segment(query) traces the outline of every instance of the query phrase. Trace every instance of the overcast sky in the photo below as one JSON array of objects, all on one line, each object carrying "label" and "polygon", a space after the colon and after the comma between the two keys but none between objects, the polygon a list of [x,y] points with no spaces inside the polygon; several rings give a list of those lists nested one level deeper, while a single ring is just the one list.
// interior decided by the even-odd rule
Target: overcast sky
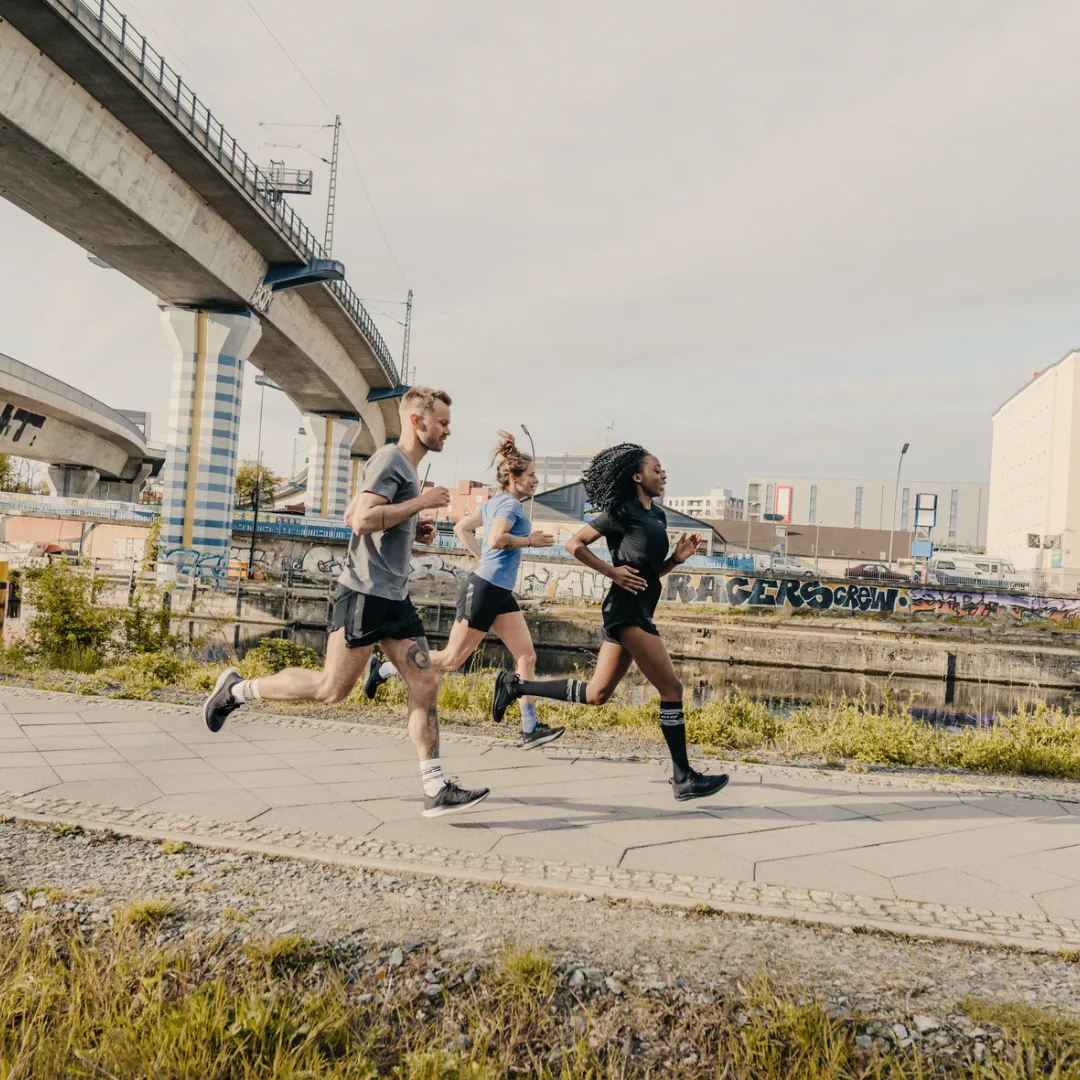
[{"label": "overcast sky", "polygon": [[[1054,0],[1030,6],[996,0],[719,3],[688,0],[665,6],[638,0],[532,5],[444,0],[251,0],[343,124],[401,272],[388,251],[343,145],[335,253],[398,355],[405,289],[414,288],[413,358],[419,378],[454,395],[454,436],[432,470],[432,480],[482,479],[495,427],[529,424],[541,454],[602,442],[607,419],[617,439],[640,441],[663,459],[673,494],[741,484],[746,473],[891,477],[903,441],[909,478],[979,480],[989,476],[990,413],[1032,374],[1080,343],[1080,127],[1075,120],[1080,97],[1080,5]],[[170,358],[154,298],[7,203],[0,202],[0,350],[119,406],[152,410],[156,439],[166,437]],[[330,124],[333,118],[243,0],[116,0],[255,156],[316,169],[316,194],[291,202],[322,235],[330,131],[259,124]],[[282,396],[268,391],[263,443],[269,465],[290,470],[299,415]],[[255,455],[258,396],[248,373],[241,455]],[[305,141],[302,151],[267,145]]]}]

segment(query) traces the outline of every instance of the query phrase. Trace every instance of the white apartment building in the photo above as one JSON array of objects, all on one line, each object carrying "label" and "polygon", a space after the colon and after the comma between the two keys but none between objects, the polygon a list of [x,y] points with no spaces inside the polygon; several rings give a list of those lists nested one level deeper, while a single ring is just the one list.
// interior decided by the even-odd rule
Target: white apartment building
[{"label": "white apartment building", "polygon": [[583,477],[585,471],[592,459],[603,447],[584,447],[562,454],[537,456],[534,465],[538,479],[537,494],[580,481]]},{"label": "white apartment building", "polygon": [[664,506],[696,518],[718,520],[741,520],[743,516],[743,499],[735,496],[732,489],[713,488],[708,495],[686,496],[664,496],[663,501]]},{"label": "white apartment building", "polygon": [[[895,496],[895,526],[897,533],[913,529],[916,495],[937,495],[937,523],[929,536],[936,547],[959,548],[982,548],[987,544],[988,484],[982,483],[909,480],[901,476],[899,485],[892,479],[848,479],[752,476],[746,479],[745,505],[747,518],[796,524],[863,528],[889,531],[893,521],[893,501]],[[896,557],[907,557],[910,552],[896,552]]]},{"label": "white apartment building", "polygon": [[988,536],[989,551],[1011,559],[1018,569],[1045,570],[1049,575],[1075,579],[1080,571],[1080,351],[1075,350],[1035,376],[993,413]]}]

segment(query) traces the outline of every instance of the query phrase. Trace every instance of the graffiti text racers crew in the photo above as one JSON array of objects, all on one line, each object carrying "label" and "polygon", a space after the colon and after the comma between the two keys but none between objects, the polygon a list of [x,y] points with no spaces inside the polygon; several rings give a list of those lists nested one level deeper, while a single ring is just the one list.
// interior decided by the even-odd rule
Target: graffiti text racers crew
[{"label": "graffiti text racers crew", "polygon": [[[602,451],[593,459],[584,476],[585,494],[601,514],[577,532],[566,547],[579,561],[613,581],[603,604],[603,640],[592,679],[587,683],[572,679],[529,681],[505,670],[497,674],[492,715],[498,723],[510,704],[525,694],[596,706],[607,701],[633,661],[661,696],[660,721],[673,763],[672,783],[676,799],[683,800],[713,795],[727,784],[727,775],[703,775],[690,768],[687,755],[682,685],[652,618],[661,593],[661,578],[697,551],[699,535],[681,536],[670,556],[665,512],[653,503],[664,491],[665,475],[658,459],[636,444],[622,444]],[[613,560],[610,566],[590,551],[589,546],[602,536],[606,539]]]},{"label": "graffiti text racers crew", "polygon": [[450,432],[450,398],[445,392],[415,386],[401,399],[401,435],[397,444],[381,447],[366,464],[361,491],[353,498],[344,516],[352,532],[344,568],[340,576],[328,638],[325,668],[320,672],[294,668],[257,680],[243,680],[235,667],[222,673],[203,710],[209,729],[219,731],[228,715],[242,703],[254,700],[341,702],[357,683],[376,641],[398,667],[409,689],[409,732],[418,753],[425,800],[424,816],[436,816],[473,807],[488,795],[488,789],[468,791],[442,776],[437,708],[438,678],[431,664],[425,631],[407,592],[411,550],[418,532],[422,542],[433,538],[434,526],[417,524],[420,511],[449,504],[449,492],[441,486],[422,493],[416,467],[428,451],[440,452]]},{"label": "graffiti text racers crew", "polygon": [[[502,492],[459,520],[454,531],[479,564],[462,584],[457,603],[456,619],[446,648],[429,654],[434,670],[455,671],[471,657],[489,631],[493,629],[515,659],[517,674],[526,680],[534,678],[536,658],[528,626],[513,593],[524,547],[552,547],[554,536],[533,530],[521,503],[533,495],[538,482],[532,457],[519,449],[512,435],[499,431],[500,440],[492,460]],[[521,701],[522,747],[530,750],[556,740],[566,729],[537,723],[533,699]],[[384,680],[399,673],[390,661],[379,665],[373,655],[368,664],[363,691],[371,699]],[[475,530],[484,526],[483,548],[476,543]]]}]

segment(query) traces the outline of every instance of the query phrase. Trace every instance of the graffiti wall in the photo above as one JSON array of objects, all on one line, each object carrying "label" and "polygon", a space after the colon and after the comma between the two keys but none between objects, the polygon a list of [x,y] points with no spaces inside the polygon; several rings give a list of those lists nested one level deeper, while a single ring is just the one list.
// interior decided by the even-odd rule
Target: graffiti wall
[{"label": "graffiti wall", "polygon": [[[740,608],[780,608],[835,613],[874,613],[1005,618],[1014,621],[1080,619],[1080,598],[1011,594],[932,587],[862,584],[817,579],[794,579],[697,571],[672,573],[665,578],[663,602],[679,605],[702,604]],[[279,579],[290,574],[314,582],[331,582],[341,573],[346,547],[282,538],[256,544],[254,574]],[[580,600],[599,604],[607,591],[608,579],[577,563],[525,559],[518,594],[524,598]],[[414,553],[410,585],[417,597],[451,600],[472,569],[472,560],[460,554]],[[229,552],[213,556],[182,548],[165,552],[166,561],[183,577],[193,573],[208,584],[222,584],[248,560],[249,548],[241,542],[233,545]]]},{"label": "graffiti wall", "polygon": [[916,586],[908,590],[911,613],[926,613],[942,616],[967,616],[972,617],[997,616],[1018,621],[1045,619],[1059,621],[1080,619],[1080,598],[1028,595],[956,590]]},{"label": "graffiti wall", "polygon": [[524,597],[535,598],[545,597],[549,599],[561,598],[570,599],[581,599],[598,602],[602,600],[608,583],[606,577],[580,565],[550,564],[527,562],[524,566],[520,595]]}]

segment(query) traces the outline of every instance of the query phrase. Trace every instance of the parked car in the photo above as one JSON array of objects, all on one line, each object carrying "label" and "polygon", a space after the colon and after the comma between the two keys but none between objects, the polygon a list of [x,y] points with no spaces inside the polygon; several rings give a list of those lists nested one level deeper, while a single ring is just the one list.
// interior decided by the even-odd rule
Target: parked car
[{"label": "parked car", "polygon": [[1030,586],[1028,579],[1018,571],[1010,560],[993,556],[964,554],[949,552],[940,554],[929,563],[929,577],[932,584],[965,588],[983,588],[1015,590],[1027,590]]},{"label": "parked car", "polygon": [[779,555],[775,555],[762,559],[761,571],[779,577],[798,577],[807,578],[814,577],[817,573],[814,568],[789,556]]},{"label": "parked car", "polygon": [[845,569],[845,578],[870,579],[884,581],[910,583],[912,577],[892,570],[887,564],[870,562],[856,565]]}]

